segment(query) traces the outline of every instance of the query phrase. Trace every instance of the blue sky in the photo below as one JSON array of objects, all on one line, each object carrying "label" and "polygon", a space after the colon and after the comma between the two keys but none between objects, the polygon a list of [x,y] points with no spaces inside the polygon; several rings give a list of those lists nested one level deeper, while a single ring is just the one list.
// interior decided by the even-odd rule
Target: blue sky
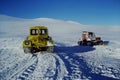
[{"label": "blue sky", "polygon": [[51,18],[63,20],[67,20],[76,21],[82,24],[91,25],[120,25],[120,0],[0,0],[0,14],[3,14],[16,17],[29,19],[36,18]]}]

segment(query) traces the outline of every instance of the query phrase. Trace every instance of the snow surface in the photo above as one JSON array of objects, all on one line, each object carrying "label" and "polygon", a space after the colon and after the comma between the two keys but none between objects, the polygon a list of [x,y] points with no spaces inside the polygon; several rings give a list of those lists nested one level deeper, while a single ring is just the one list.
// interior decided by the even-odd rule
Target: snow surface
[{"label": "snow surface", "polygon": [[[83,25],[77,22],[71,21],[66,21],[47,18],[27,19],[21,19],[3,15],[0,15],[0,80],[120,80],[120,41],[119,43],[120,37],[119,38],[120,32],[120,26],[107,26]],[[50,53],[40,52],[35,55],[29,54],[25,54],[23,51],[22,47],[22,43],[26,36],[29,35],[29,27],[36,25],[43,25],[48,27],[49,29],[49,33],[52,37],[55,42],[54,53]],[[92,31],[96,33],[96,36],[101,36],[104,41],[107,45],[105,46],[96,46],[92,47],[86,46],[79,46],[78,47],[77,42],[81,36],[82,31]]]}]

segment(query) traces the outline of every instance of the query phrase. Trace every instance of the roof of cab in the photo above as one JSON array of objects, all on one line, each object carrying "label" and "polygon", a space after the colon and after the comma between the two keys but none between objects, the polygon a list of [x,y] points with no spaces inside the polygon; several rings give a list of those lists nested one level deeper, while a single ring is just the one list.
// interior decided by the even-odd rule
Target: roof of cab
[{"label": "roof of cab", "polygon": [[43,26],[31,26],[30,29],[49,29],[47,27]]}]

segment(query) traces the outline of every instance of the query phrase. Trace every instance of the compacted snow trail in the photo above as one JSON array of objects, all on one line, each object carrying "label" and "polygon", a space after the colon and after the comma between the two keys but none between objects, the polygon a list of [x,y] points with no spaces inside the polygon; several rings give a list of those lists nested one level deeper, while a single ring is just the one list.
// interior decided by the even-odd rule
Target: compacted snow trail
[{"label": "compacted snow trail", "polygon": [[[78,56],[82,54],[85,55],[83,54],[88,53],[88,55],[93,52],[96,51],[96,47],[79,46],[75,46],[69,47],[65,46],[63,47],[59,46],[55,46],[55,53],[56,51],[65,64],[68,72],[68,76],[64,77],[64,80],[73,80],[77,79],[80,80],[78,79],[87,80],[85,79],[90,80],[118,80],[118,78],[113,78],[110,76],[101,75],[101,73],[95,73],[96,70],[95,69],[93,73],[93,70],[94,66],[92,67],[90,67],[90,63],[87,63],[86,59],[87,60],[85,56]],[[117,73],[112,71],[113,73],[110,75],[114,74],[113,75]],[[92,61],[92,62],[96,62],[94,61],[96,60]],[[119,73],[116,74],[119,75]],[[120,71],[120,70],[116,70],[119,71]],[[101,50],[100,48],[99,50]]]},{"label": "compacted snow trail", "polygon": [[[12,38],[6,38],[8,39],[2,38],[0,39],[1,43],[0,43],[2,46],[0,48],[0,80],[40,80],[38,79],[44,80],[48,79],[48,80],[52,79],[50,80],[59,80],[63,78],[67,73],[67,71],[63,61],[62,60],[57,54],[58,53],[45,53],[47,52],[40,53],[40,52],[35,55],[30,54],[26,54],[24,53],[22,47],[21,49],[21,45],[20,45],[22,40],[17,38],[16,39]],[[10,46],[12,47],[9,47]]]},{"label": "compacted snow trail", "polygon": [[32,57],[27,63],[21,70],[19,68],[19,73],[18,71],[15,75],[14,74],[10,80],[26,80],[30,75],[31,74],[33,73],[38,63],[38,59],[37,56],[32,56]]},{"label": "compacted snow trail", "polygon": [[63,61],[62,62],[61,58],[58,58],[60,57],[55,54],[57,53],[38,53],[37,58],[38,56],[38,63],[36,68],[33,73],[28,79],[29,80],[40,80],[38,79],[43,80],[61,80],[67,73],[67,71]]},{"label": "compacted snow trail", "polygon": [[[31,55],[28,55],[24,57],[20,57],[19,55],[19,59],[17,56],[15,57],[14,58],[15,54],[11,55],[13,56],[9,55],[11,54],[15,51],[14,50],[10,50],[10,53],[10,54],[5,55],[7,56],[1,55],[4,57],[0,59],[1,70],[0,73],[0,80],[7,80],[5,79],[10,80],[15,80],[17,76],[18,76],[22,77],[20,75],[22,72],[22,74],[26,71],[28,71],[28,69],[32,68],[30,67],[35,68],[34,66],[36,66],[38,61],[37,58]],[[2,54],[3,52],[4,54],[9,53],[9,50],[4,50],[0,53]],[[20,52],[19,54],[21,54]]]},{"label": "compacted snow trail", "polygon": [[80,56],[75,55],[75,53],[81,53],[89,51],[96,50],[94,48],[90,47],[86,47],[74,46],[68,47],[64,46],[64,47],[59,46],[55,46],[55,52],[59,53],[58,54],[64,62],[66,66],[69,73],[68,74],[66,77],[63,78],[66,80],[67,79],[68,80],[83,79],[87,79],[91,77],[88,75],[88,69],[89,69],[86,64],[84,60],[83,61],[83,57],[78,57]]}]

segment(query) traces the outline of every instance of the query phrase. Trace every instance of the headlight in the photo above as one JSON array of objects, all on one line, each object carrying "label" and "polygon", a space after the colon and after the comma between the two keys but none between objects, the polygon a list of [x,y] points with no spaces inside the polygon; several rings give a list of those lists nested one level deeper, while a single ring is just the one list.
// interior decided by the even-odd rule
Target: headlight
[{"label": "headlight", "polygon": [[28,40],[24,42],[26,45],[29,45],[30,41],[29,42]]}]

